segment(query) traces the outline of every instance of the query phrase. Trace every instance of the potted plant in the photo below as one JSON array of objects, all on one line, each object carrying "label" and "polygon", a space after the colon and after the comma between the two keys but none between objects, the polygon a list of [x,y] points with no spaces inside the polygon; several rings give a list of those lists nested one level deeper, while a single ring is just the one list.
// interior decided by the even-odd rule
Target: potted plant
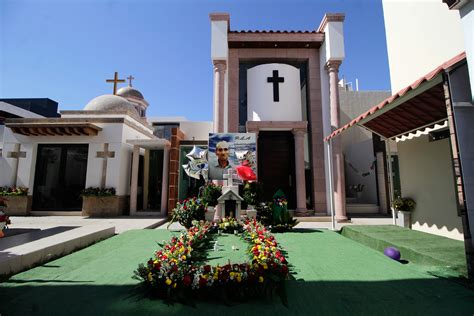
[{"label": "potted plant", "polygon": [[28,194],[29,189],[25,187],[10,187],[6,186],[4,187],[0,187],[0,196],[8,196],[8,205],[6,208],[6,212],[10,215],[18,215],[23,216],[28,214],[31,208],[31,204],[32,198]]},{"label": "potted plant", "polygon": [[212,221],[214,217],[215,209],[215,208],[218,203],[218,199],[222,194],[222,188],[220,185],[216,185],[211,182],[209,182],[209,183],[202,187],[200,194],[201,201],[206,205],[207,210],[205,215],[205,219],[208,221]]},{"label": "potted plant", "polygon": [[257,182],[246,182],[244,185],[242,197],[247,204],[247,209],[254,210],[256,205],[261,201],[261,197],[262,195],[263,189],[261,184]]},{"label": "potted plant", "polygon": [[81,197],[83,198],[82,213],[83,216],[100,217],[105,217],[122,215],[123,206],[121,205],[115,189],[111,187],[107,188],[89,187],[81,191]]},{"label": "potted plant", "polygon": [[9,215],[8,217],[5,213],[5,211],[7,207],[7,199],[0,196],[0,238],[4,236],[3,230],[7,227],[8,224],[10,224]]},{"label": "potted plant", "polygon": [[355,192],[355,197],[356,195],[357,202],[360,202],[362,197],[362,193],[365,186],[366,185],[361,184],[358,184],[354,185],[350,185],[349,187],[351,191]]},{"label": "potted plant", "polygon": [[187,229],[193,226],[193,221],[200,221],[205,219],[205,215],[206,207],[205,203],[203,203],[201,199],[195,197],[189,198],[182,201],[178,202],[176,206],[173,210],[171,219],[168,225],[168,227],[174,222],[178,222],[182,225]]},{"label": "potted plant", "polygon": [[397,210],[398,224],[398,225],[402,227],[406,227],[410,228],[411,224],[411,213],[414,209],[416,205],[416,202],[411,198],[407,197],[403,198],[404,197],[397,197],[393,202],[393,207]]}]

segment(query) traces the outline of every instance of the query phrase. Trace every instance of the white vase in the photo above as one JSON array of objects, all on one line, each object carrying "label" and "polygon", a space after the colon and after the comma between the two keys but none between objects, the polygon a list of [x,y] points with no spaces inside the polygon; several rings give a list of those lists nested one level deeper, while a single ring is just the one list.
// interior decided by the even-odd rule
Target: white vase
[{"label": "white vase", "polygon": [[401,227],[410,228],[411,228],[411,213],[409,212],[401,211],[397,211],[397,225]]},{"label": "white vase", "polygon": [[208,206],[206,211],[205,214],[205,220],[209,222],[212,222],[214,220],[215,208],[214,206]]}]

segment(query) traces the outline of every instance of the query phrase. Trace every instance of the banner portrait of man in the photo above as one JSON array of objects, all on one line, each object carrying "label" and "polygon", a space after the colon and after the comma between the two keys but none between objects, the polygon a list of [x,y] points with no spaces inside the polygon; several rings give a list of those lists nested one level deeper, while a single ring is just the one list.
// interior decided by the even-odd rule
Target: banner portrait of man
[{"label": "banner portrait of man", "polygon": [[243,180],[256,181],[256,135],[253,133],[209,133],[208,161],[209,168],[208,173],[208,180],[224,180],[224,174],[227,174],[230,168],[236,171],[239,180]]}]

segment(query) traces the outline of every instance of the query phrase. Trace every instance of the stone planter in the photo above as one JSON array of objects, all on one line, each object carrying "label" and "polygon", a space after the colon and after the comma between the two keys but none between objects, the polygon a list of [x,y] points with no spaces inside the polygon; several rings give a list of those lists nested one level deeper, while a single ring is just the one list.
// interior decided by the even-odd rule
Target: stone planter
[{"label": "stone planter", "polygon": [[399,211],[397,211],[397,225],[403,227],[407,228],[411,228],[411,212]]},{"label": "stone planter", "polygon": [[208,206],[206,211],[205,214],[205,220],[209,222],[212,222],[214,219],[215,211],[215,207],[213,206]]},{"label": "stone planter", "polygon": [[126,196],[83,196],[82,214],[83,216],[98,217],[110,217],[119,216],[123,215],[126,207]]},{"label": "stone planter", "polygon": [[32,196],[28,196],[27,195],[23,196],[5,196],[5,197],[8,201],[6,202],[7,206],[6,210],[5,208],[5,213],[9,216],[24,216],[28,215],[31,210],[32,198]]}]

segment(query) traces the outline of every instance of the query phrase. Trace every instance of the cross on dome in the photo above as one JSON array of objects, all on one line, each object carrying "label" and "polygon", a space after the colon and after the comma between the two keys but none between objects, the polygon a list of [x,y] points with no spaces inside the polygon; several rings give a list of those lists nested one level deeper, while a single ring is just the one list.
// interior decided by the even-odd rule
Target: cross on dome
[{"label": "cross on dome", "polygon": [[118,72],[115,72],[114,75],[114,79],[106,79],[106,82],[111,83],[113,82],[114,83],[113,90],[113,94],[116,95],[117,89],[117,83],[123,83],[126,81],[123,79],[119,79],[118,76]]}]

